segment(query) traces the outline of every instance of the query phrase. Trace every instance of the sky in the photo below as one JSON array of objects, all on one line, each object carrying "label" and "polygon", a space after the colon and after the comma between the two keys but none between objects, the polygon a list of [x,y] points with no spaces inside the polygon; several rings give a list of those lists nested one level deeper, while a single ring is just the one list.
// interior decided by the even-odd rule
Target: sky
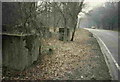
[{"label": "sky", "polygon": [[84,3],[86,3],[87,7],[88,8],[82,10],[88,11],[94,8],[99,6],[103,6],[105,2],[112,2],[110,1],[115,2],[116,2],[120,1],[120,0],[85,0]]},{"label": "sky", "polygon": [[[84,7],[82,11],[86,12],[86,13],[95,8],[101,6],[103,6],[106,1],[107,3],[107,0],[93,0],[95,1],[91,0],[85,0],[84,2],[86,5],[85,9]],[[82,17],[84,17],[84,13],[81,13],[77,16],[81,18]]]}]

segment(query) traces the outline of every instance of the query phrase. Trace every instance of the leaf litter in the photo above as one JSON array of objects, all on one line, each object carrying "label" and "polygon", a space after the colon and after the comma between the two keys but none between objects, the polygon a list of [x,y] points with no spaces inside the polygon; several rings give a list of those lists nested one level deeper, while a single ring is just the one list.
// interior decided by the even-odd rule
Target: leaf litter
[{"label": "leaf litter", "polygon": [[[4,79],[11,79],[18,80],[16,79],[25,80],[57,80],[55,79],[62,80],[100,80],[106,80],[104,79],[110,80],[111,78],[109,74],[108,69],[104,60],[104,58],[102,54],[98,44],[95,38],[90,36],[92,34],[86,30],[82,29],[77,29],[76,32],[75,37],[73,43],[72,41],[66,42],[60,41],[54,37],[47,39],[43,39],[43,42],[42,53],[39,59],[38,58],[38,63],[34,66],[27,69],[21,72],[18,72],[16,77],[14,74],[8,77],[9,76],[5,76]],[[52,55],[51,53],[50,55],[48,50],[50,47],[53,51]],[[102,68],[103,67],[105,68]]]}]

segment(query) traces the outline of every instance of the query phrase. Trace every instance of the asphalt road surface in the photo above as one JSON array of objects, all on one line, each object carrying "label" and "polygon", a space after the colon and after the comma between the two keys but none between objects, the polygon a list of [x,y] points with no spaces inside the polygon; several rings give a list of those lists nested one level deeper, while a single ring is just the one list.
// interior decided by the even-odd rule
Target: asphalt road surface
[{"label": "asphalt road surface", "polygon": [[117,66],[115,67],[117,71],[118,70],[119,73],[120,71],[120,57],[118,53],[118,49],[119,51],[118,46],[119,45],[118,42],[120,38],[119,33],[116,31],[106,30],[100,29],[96,29],[86,28],[84,28],[88,30],[99,38],[101,39],[101,40],[108,49],[108,50],[111,54],[112,60],[110,61],[115,61],[116,62],[114,66]]}]

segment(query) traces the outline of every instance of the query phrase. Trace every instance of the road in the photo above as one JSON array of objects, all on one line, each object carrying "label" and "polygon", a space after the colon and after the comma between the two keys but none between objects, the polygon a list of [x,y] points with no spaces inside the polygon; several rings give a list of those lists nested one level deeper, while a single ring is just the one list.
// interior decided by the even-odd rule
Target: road
[{"label": "road", "polygon": [[118,74],[120,71],[120,59],[119,61],[120,57],[118,53],[118,44],[119,46],[118,41],[120,38],[119,36],[118,38],[118,32],[109,30],[96,29],[84,28],[90,31],[92,33],[97,37],[99,38],[99,40],[103,43],[103,47],[104,46],[108,49],[104,52],[108,51],[106,52],[109,52],[108,59],[110,62],[114,62],[113,63],[109,63],[109,64],[113,64],[115,65],[111,65],[112,73],[113,73],[113,77],[114,79],[118,79]]}]

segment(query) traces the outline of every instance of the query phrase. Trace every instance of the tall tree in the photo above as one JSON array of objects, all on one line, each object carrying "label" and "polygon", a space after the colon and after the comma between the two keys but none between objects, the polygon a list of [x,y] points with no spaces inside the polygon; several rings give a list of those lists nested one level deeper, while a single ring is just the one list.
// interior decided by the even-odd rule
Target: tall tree
[{"label": "tall tree", "polygon": [[72,36],[71,41],[73,41],[76,28],[77,24],[77,21],[78,15],[81,11],[83,6],[83,1],[85,0],[80,1],[82,2],[66,2],[58,3],[57,6],[58,9],[57,9],[61,14],[63,18],[64,24],[64,32],[65,32],[64,36],[65,34],[64,39],[66,39],[67,35],[67,29],[68,27],[73,28]]},{"label": "tall tree", "polygon": [[98,28],[109,29],[114,30],[112,29],[117,29],[118,27],[117,28],[118,20],[118,9],[117,2],[107,2],[103,5],[105,6],[102,6],[95,8],[87,13],[86,16],[88,17],[86,17],[89,21],[93,20],[95,24],[94,25]]}]

